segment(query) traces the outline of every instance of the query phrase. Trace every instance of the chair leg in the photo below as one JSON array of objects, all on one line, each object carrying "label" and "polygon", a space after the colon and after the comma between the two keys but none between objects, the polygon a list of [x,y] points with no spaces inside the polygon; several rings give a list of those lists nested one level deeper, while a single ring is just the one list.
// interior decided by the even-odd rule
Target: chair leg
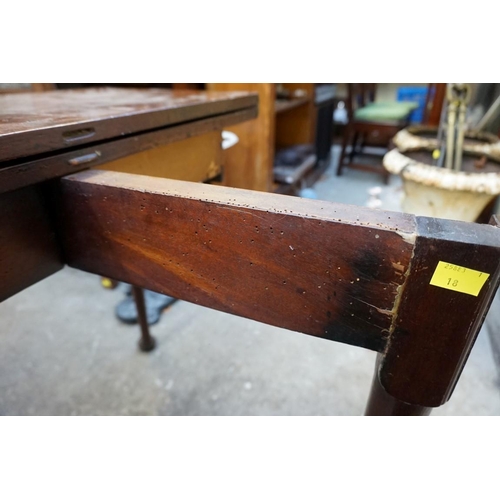
[{"label": "chair leg", "polygon": [[384,170],[383,176],[384,180],[384,184],[386,185],[389,185],[390,174],[383,166]]},{"label": "chair leg", "polygon": [[359,146],[357,150],[358,154],[362,154],[363,151],[366,143],[366,135],[365,133],[361,133],[360,135]]},{"label": "chair leg", "polygon": [[155,348],[156,342],[154,337],[150,335],[145,306],[143,289],[136,286],[132,286],[132,290],[135,302],[137,309],[138,319],[140,326],[141,331],[141,335],[140,339],[138,343],[140,350],[144,352],[150,352]]},{"label": "chair leg", "polygon": [[347,146],[349,145],[352,134],[352,128],[348,124],[345,130],[343,138],[341,154],[338,163],[337,172],[337,176],[341,175],[344,162],[346,154]]},{"label": "chair leg", "polygon": [[399,400],[388,394],[380,383],[378,374],[379,370],[379,365],[382,357],[379,353],[377,360],[370,394],[365,412],[365,416],[427,416],[431,413],[432,408],[416,405],[409,404]]},{"label": "chair leg", "polygon": [[358,132],[354,132],[352,141],[351,142],[351,150],[349,156],[349,163],[352,163],[355,155],[356,155],[357,151],[356,150],[357,145],[359,136],[359,134]]}]

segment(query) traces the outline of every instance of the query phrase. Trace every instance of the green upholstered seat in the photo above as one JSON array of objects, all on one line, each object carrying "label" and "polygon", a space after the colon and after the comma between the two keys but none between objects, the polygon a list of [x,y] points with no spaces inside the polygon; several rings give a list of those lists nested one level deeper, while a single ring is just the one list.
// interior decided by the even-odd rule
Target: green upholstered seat
[{"label": "green upholstered seat", "polygon": [[418,103],[412,102],[375,102],[356,110],[354,114],[356,120],[376,122],[382,121],[398,121],[406,119],[412,111],[418,107]]}]

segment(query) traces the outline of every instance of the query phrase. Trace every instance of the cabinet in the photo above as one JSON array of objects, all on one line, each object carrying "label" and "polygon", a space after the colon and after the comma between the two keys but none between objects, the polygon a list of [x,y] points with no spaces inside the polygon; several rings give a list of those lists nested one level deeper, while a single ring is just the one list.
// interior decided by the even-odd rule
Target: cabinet
[{"label": "cabinet", "polygon": [[[267,83],[212,83],[205,86],[210,90],[228,91],[235,90],[257,92],[259,97],[259,109],[257,118],[228,128],[238,136],[240,142],[224,152],[223,160],[225,183],[230,186],[263,191],[292,192],[299,183],[308,176],[318,174],[325,162],[319,162],[316,153],[318,149],[317,138],[318,111],[328,100],[318,100],[318,86],[313,83],[287,83],[283,84]],[[275,175],[274,169],[276,152],[288,147],[305,144],[311,145],[312,153],[304,158],[303,164],[294,169],[295,177],[291,183],[276,182],[277,178],[284,179],[284,175]],[[331,136],[331,130],[328,136],[328,141]]]}]

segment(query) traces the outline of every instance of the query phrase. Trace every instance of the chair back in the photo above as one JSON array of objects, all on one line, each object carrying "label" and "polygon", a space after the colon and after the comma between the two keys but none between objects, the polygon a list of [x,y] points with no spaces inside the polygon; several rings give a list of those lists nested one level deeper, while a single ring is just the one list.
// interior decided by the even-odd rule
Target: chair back
[{"label": "chair back", "polygon": [[347,110],[349,119],[352,119],[355,111],[375,101],[376,87],[376,83],[347,83],[348,89]]}]

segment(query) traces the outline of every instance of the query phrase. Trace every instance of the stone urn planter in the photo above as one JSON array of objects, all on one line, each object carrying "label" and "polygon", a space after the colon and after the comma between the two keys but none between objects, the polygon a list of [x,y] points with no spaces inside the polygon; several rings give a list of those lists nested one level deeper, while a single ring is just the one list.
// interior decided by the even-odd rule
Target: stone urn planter
[{"label": "stone urn planter", "polygon": [[497,137],[486,133],[466,133],[463,149],[462,171],[456,171],[435,166],[432,153],[438,147],[437,129],[425,127],[410,127],[397,133],[393,140],[396,147],[384,156],[383,165],[391,173],[401,176],[403,182],[405,195],[403,203],[403,211],[420,215],[473,222],[482,214],[486,207],[493,204],[500,193],[500,142]]}]

